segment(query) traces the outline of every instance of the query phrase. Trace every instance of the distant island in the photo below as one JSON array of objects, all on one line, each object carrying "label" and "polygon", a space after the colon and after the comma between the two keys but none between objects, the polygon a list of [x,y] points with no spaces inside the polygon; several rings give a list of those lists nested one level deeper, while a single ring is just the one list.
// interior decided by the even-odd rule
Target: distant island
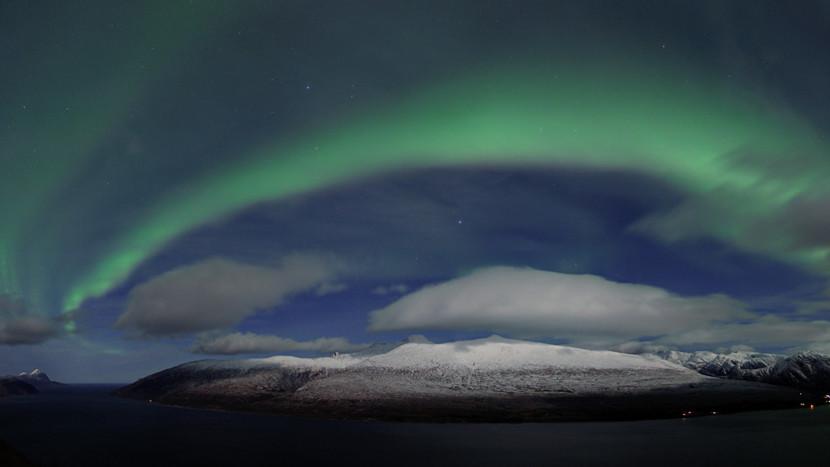
[{"label": "distant island", "polygon": [[206,360],[184,364],[146,377],[117,391],[120,396],[156,403],[193,407],[252,411],[318,417],[442,422],[446,421],[501,422],[603,420],[685,417],[770,408],[807,407],[824,403],[830,366],[828,357],[811,354],[784,357],[762,354],[673,353],[636,355],[607,351],[598,351],[494,337],[440,344],[419,341],[377,346],[366,351],[316,358],[282,356],[243,360]]}]

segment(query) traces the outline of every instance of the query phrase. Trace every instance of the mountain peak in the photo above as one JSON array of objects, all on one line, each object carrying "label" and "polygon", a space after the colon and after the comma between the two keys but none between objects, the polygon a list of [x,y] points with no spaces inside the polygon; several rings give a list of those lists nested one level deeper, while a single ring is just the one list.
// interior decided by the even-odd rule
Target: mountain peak
[{"label": "mountain peak", "polygon": [[47,374],[41,370],[36,368],[29,372],[23,372],[19,373],[18,377],[27,380],[33,380],[39,382],[51,382],[51,381]]}]

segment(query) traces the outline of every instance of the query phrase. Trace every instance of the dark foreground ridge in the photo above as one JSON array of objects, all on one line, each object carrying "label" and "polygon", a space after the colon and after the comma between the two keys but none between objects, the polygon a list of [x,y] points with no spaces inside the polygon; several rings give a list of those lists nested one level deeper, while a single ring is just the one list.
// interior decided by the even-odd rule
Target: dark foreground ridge
[{"label": "dark foreground ridge", "polygon": [[347,355],[315,359],[284,357],[257,360],[192,362],[153,374],[117,391],[122,396],[157,403],[191,407],[251,411],[329,418],[371,419],[434,422],[527,422],[648,419],[703,415],[751,410],[798,407],[822,403],[821,393],[756,382],[713,378],[658,358],[588,350],[496,338],[446,344],[408,343],[377,355]]},{"label": "dark foreground ridge", "polygon": [[36,387],[24,381],[22,381],[16,378],[4,378],[0,378],[0,397],[16,395],[36,394],[38,391]]}]

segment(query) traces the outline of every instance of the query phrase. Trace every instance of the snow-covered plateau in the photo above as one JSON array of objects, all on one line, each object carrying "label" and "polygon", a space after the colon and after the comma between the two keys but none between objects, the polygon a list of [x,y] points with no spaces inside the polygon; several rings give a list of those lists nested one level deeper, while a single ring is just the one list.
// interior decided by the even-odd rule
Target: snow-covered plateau
[{"label": "snow-covered plateau", "polygon": [[634,355],[608,351],[598,351],[494,337],[440,344],[418,341],[318,359],[283,356],[243,360],[207,360],[188,363],[151,375],[117,391],[122,396],[166,404],[341,418],[370,418],[431,421],[536,421],[668,417],[776,407],[792,407],[821,401],[820,395],[782,386],[708,376],[688,367],[687,362],[656,355]]}]

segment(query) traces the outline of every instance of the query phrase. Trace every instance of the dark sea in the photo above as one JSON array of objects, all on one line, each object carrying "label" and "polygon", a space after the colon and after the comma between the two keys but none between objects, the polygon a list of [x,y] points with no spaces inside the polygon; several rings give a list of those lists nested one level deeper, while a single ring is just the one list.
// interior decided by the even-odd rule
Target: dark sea
[{"label": "dark sea", "polygon": [[22,396],[0,399],[0,438],[37,466],[223,466],[362,465],[416,466],[451,465],[497,466],[516,465],[606,466],[611,465],[653,466],[799,466],[830,466],[830,407],[722,415],[696,418],[629,422],[593,422],[533,424],[430,424],[359,421],[334,421],[177,408],[118,398],[109,394],[116,386],[81,385],[32,396]]}]

